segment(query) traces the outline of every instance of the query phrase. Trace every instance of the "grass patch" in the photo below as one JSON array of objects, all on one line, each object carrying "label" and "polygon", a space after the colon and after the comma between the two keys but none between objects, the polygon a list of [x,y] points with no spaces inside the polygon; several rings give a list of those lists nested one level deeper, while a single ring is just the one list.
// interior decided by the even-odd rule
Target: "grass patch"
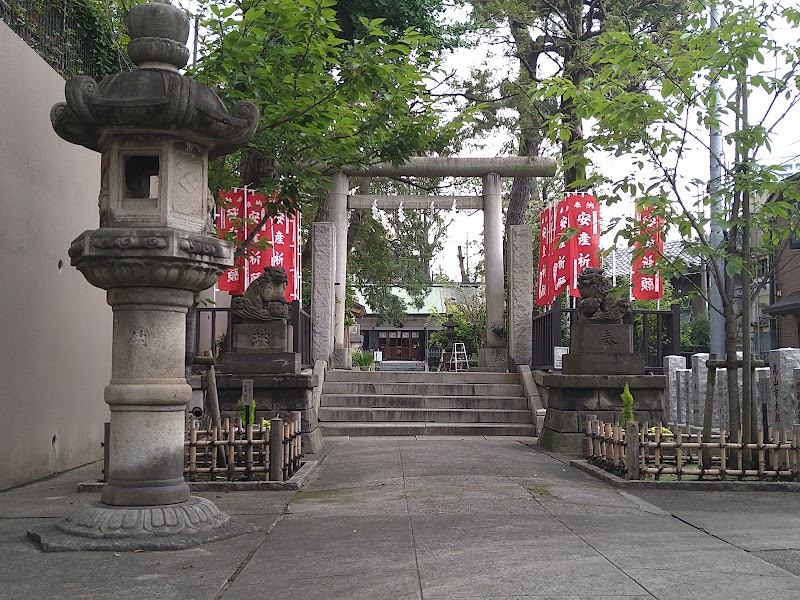
[{"label": "grass patch", "polygon": [[339,490],[317,490],[313,491],[300,491],[291,498],[290,504],[298,503],[304,501],[313,500],[325,502],[326,501],[334,501],[334,497]]},{"label": "grass patch", "polygon": [[553,497],[553,495],[550,491],[547,486],[541,485],[528,486],[528,490],[531,494],[546,497]]}]

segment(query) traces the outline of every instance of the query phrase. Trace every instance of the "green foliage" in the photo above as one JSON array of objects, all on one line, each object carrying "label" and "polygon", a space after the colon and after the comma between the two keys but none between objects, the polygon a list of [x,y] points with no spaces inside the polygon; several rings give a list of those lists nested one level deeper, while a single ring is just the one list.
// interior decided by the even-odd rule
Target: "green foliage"
[{"label": "green foliage", "polygon": [[[800,109],[800,46],[795,35],[787,39],[778,30],[797,27],[800,11],[786,4],[760,0],[745,5],[732,0],[715,2],[721,16],[718,28],[710,25],[704,2],[693,2],[684,28],[666,32],[662,40],[635,33],[610,31],[600,37],[590,60],[594,74],[578,82],[563,78],[546,81],[537,91],[541,98],[568,98],[573,112],[549,119],[547,132],[551,140],[562,140],[575,116],[595,121],[590,137],[565,147],[564,166],[582,164],[588,154],[613,155],[631,163],[626,174],[607,180],[598,175],[593,183],[606,186],[610,203],[623,196],[634,197],[651,206],[672,231],[683,237],[686,258],[657,260],[665,279],[696,272],[697,262],[703,262],[719,295],[719,305],[713,307],[724,321],[724,352],[730,360],[736,355],[739,332],[744,330],[747,349],[751,344],[750,302],[741,303],[737,288],[754,297],[770,283],[780,260],[770,274],[761,270],[800,226],[800,212],[794,208],[800,189],[768,156],[774,134],[796,120]],[[698,211],[696,194],[706,188],[706,178],[690,180],[682,175],[689,164],[710,156],[707,128],[717,129],[726,150],[713,158],[715,174]],[[751,433],[757,428],[748,422],[753,390],[745,388],[728,396],[731,431],[743,431],[743,412]],[[642,228],[630,220],[619,235],[631,242],[647,243]],[[736,390],[736,370],[728,369],[729,389]],[[644,87],[631,87],[631,82],[643,79],[654,83]],[[749,368],[750,352],[745,348],[745,369]],[[759,102],[748,102],[752,94]]]},{"label": "green foliage", "polygon": [[[758,160],[760,151],[769,151],[771,135],[793,114],[798,103],[797,83],[800,47],[796,42],[779,44],[775,29],[792,21],[797,11],[771,2],[757,2],[748,7],[727,1],[718,3],[722,16],[718,29],[710,29],[705,5],[693,1],[684,29],[663,32],[660,40],[635,32],[611,31],[601,36],[589,60],[593,74],[577,84],[565,78],[552,78],[539,87],[535,95],[542,98],[569,97],[577,116],[597,120],[591,135],[579,145],[568,148],[565,163],[581,161],[588,152],[609,153],[628,159],[632,166],[626,175],[608,181],[599,175],[592,182],[609,190],[607,201],[612,202],[622,196],[633,196],[655,207],[655,212],[666,220],[668,231],[673,230],[687,240],[686,255],[706,262],[711,273],[713,258],[725,258],[727,275],[742,273],[746,263],[757,264],[773,254],[800,222],[798,211],[790,209],[798,191],[783,178],[779,167]],[[709,219],[697,214],[695,192],[704,182],[682,180],[678,172],[688,162],[708,155],[707,138],[701,129],[714,123],[722,128],[724,144],[734,149],[736,160],[721,164],[723,175],[718,196],[702,198],[706,210],[721,197],[719,225],[728,233],[720,249],[713,247],[707,236]],[[783,193],[782,199],[756,204],[747,223],[754,231],[762,232],[749,257],[742,257],[740,232],[746,223],[740,211],[742,197],[759,198]],[[758,115],[751,104],[748,116],[734,95],[717,97],[712,84],[739,79],[747,90],[765,100]],[[671,261],[662,258],[658,265],[666,279],[697,269],[681,258]],[[560,140],[568,119],[558,114],[548,121],[548,135],[553,141]],[[620,235],[631,243],[647,241],[631,219]],[[745,67],[763,63],[767,56],[772,63],[767,72]],[[656,83],[633,89],[630,82],[645,79]],[[738,120],[739,130],[731,126]]]},{"label": "green foliage", "polygon": [[131,65],[119,44],[120,35],[123,30],[115,4],[94,0],[11,0],[0,5],[0,17],[44,59],[66,79],[79,75],[88,75],[98,80],[114,72],[129,70]]},{"label": "green foliage", "polygon": [[352,354],[352,365],[355,367],[368,367],[372,365],[374,361],[374,352],[367,352],[357,351]]},{"label": "green foliage", "polygon": [[[688,0],[670,0],[662,2],[647,0],[614,0],[601,3],[587,2],[554,2],[539,0],[473,0],[472,24],[482,40],[490,39],[495,43],[509,46],[507,55],[515,57],[520,64],[514,75],[497,81],[495,65],[483,69],[475,68],[465,86],[465,97],[477,103],[480,117],[469,124],[477,134],[505,129],[517,137],[513,150],[522,155],[538,155],[547,148],[541,133],[545,121],[554,115],[559,114],[561,127],[551,141],[550,151],[560,147],[582,145],[581,124],[570,93],[541,96],[533,93],[538,82],[549,76],[563,79],[577,86],[593,73],[594,67],[590,60],[602,32],[645,32],[657,43],[668,28],[681,29],[679,22]],[[589,159],[584,156],[579,160],[576,152],[575,159],[565,163],[563,171],[566,186],[585,187],[584,174]],[[639,78],[628,81],[633,85],[640,85],[647,79]]]},{"label": "green foliage", "polygon": [[634,399],[629,387],[628,383],[626,383],[623,391],[620,397],[623,405],[622,422],[623,427],[627,425],[628,422],[634,420],[634,414],[633,407]]},{"label": "green foliage", "polygon": [[[207,0],[199,6],[204,34],[200,41],[200,57],[193,74],[200,82],[214,88],[229,105],[243,99],[255,102],[262,114],[259,127],[247,150],[220,163],[212,171],[216,189],[225,189],[241,179],[267,192],[277,190],[286,203],[301,203],[327,196],[327,179],[324,174],[345,164],[362,164],[380,161],[399,162],[409,156],[434,149],[445,150],[460,125],[459,120],[440,128],[440,116],[426,87],[426,79],[436,71],[438,51],[433,39],[410,28],[397,34],[385,29],[382,19],[359,18],[360,36],[350,41],[343,36],[337,17],[337,3],[333,0],[259,0],[211,2]],[[310,223],[314,208],[304,216]]]},{"label": "green foliage", "polygon": [[[670,438],[675,437],[673,433],[669,428],[665,427],[661,427],[661,432],[662,438]],[[648,433],[655,435],[657,431],[657,427],[654,426],[649,428]]]},{"label": "green foliage", "polygon": [[244,428],[248,425],[255,424],[256,403],[254,398],[249,405],[245,405],[243,399],[239,398],[237,402],[237,407],[240,421]]},{"label": "green foliage", "polygon": [[[377,221],[369,210],[360,216],[360,226],[353,249],[348,258],[348,267],[352,284],[360,290],[372,311],[380,320],[397,324],[401,323],[409,309],[403,300],[393,294],[392,287],[402,287],[411,299],[411,312],[418,312],[423,309],[422,302],[431,289],[431,264],[435,256],[440,252],[449,221],[444,211],[436,210],[405,210],[401,220],[396,211],[379,213]],[[380,193],[417,193],[408,186],[395,183],[381,188]]]},{"label": "green foliage", "polygon": [[[486,310],[484,297],[478,288],[469,288],[462,291],[460,298],[447,300],[446,305],[447,313],[434,313],[430,316],[441,326],[447,321],[449,315],[456,324],[455,331],[456,336],[455,341],[463,342],[468,356],[475,355],[484,342],[486,322]],[[429,338],[431,344],[445,348],[448,344],[448,340],[445,334],[446,331],[443,326],[441,330],[431,332]]]},{"label": "green foliage", "polygon": [[681,345],[686,351],[701,352],[708,352],[710,344],[710,320],[708,314],[702,314],[692,318],[689,322],[684,324],[682,328]]},{"label": "green foliage", "polygon": [[346,28],[351,22],[355,38],[364,34],[364,28],[358,20],[358,16],[365,17],[369,20],[379,18],[383,20],[382,24],[389,30],[400,32],[412,26],[423,34],[431,37],[444,47],[451,47],[458,43],[454,37],[459,31],[452,26],[443,25],[442,13],[444,8],[442,0],[339,0],[338,5],[341,25]]}]

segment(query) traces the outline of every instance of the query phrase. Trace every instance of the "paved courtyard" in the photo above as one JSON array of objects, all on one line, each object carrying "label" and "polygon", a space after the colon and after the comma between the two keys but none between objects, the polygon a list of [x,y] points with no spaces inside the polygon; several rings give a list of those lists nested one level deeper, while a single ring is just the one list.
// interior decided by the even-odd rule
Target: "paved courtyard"
[{"label": "paved courtyard", "polygon": [[620,492],[567,465],[567,459],[535,451],[530,438],[334,438],[327,441],[326,455],[304,490],[297,492],[237,492],[204,494],[226,511],[260,527],[258,533],[186,551],[118,553],[108,552],[42,553],[24,536],[27,528],[63,516],[78,502],[97,500],[98,494],[76,494],[76,483],[99,476],[100,465],[92,465],[0,495],[0,599],[209,599],[240,600],[257,598],[431,600],[533,598],[715,599],[800,598],[800,494],[784,492],[688,492],[656,491]]}]

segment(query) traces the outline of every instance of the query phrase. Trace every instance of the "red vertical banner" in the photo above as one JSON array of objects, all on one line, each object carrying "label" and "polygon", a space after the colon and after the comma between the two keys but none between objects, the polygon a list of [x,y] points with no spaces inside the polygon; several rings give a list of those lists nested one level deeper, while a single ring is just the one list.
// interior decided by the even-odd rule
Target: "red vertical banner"
[{"label": "red vertical banner", "polygon": [[[219,194],[221,201],[217,211],[217,225],[220,237],[231,239],[224,234],[233,232],[237,241],[244,241],[244,231],[242,227],[242,220],[245,216],[244,197],[244,190],[235,190],[227,192],[223,192]],[[245,289],[245,269],[243,258],[236,258],[234,266],[226,270],[218,280],[217,288],[221,291],[226,291],[233,295],[241,295]]]},{"label": "red vertical banner", "polygon": [[286,270],[288,281],[286,292],[287,302],[300,298],[300,273],[301,275],[299,242],[300,212],[295,212],[291,214],[279,214],[268,221],[265,227],[265,234],[272,245],[266,252],[265,259],[268,263],[264,266],[277,266],[282,267]]},{"label": "red vertical banner", "polygon": [[576,233],[569,241],[571,248],[570,255],[572,263],[571,268],[570,295],[580,297],[577,285],[579,275],[586,267],[601,267],[599,252],[600,230],[600,217],[599,204],[595,197],[587,194],[575,194],[567,197],[566,201],[572,210],[572,227],[576,228]]},{"label": "red vertical banner", "polygon": [[555,208],[551,205],[542,210],[540,217],[540,240],[539,257],[536,292],[536,305],[541,306],[552,304],[554,297],[552,293],[554,283],[552,279],[551,262],[553,250],[553,235]]},{"label": "red vertical banner", "polygon": [[639,239],[634,242],[634,259],[632,278],[632,292],[634,299],[643,300],[659,299],[663,297],[663,283],[660,270],[656,268],[657,261],[662,256],[664,242],[663,237],[664,219],[655,214],[652,206],[646,206],[637,202],[637,212],[636,219],[640,228],[640,235],[646,239],[644,246]]},{"label": "red vertical banner", "polygon": [[562,236],[566,230],[573,227],[573,213],[572,208],[565,198],[559,202],[555,208],[554,215],[553,236],[553,247],[550,264],[552,283],[552,296],[554,300],[570,283],[571,277],[572,256],[571,255],[572,245],[569,240],[564,240]]},{"label": "red vertical banner", "polygon": [[[300,211],[294,211],[288,214],[279,214],[266,220],[258,232],[253,236],[251,245],[243,256],[237,259],[237,268],[230,269],[223,274],[218,283],[218,289],[234,294],[243,294],[250,283],[263,274],[263,268],[270,266],[280,266],[286,270],[288,281],[286,292],[287,302],[300,298],[301,267],[300,262]],[[276,201],[275,198],[267,198],[260,193],[247,190],[236,190],[219,194],[224,199],[218,223],[220,233],[227,231],[236,231],[236,240],[243,241],[264,216],[269,203]]]}]

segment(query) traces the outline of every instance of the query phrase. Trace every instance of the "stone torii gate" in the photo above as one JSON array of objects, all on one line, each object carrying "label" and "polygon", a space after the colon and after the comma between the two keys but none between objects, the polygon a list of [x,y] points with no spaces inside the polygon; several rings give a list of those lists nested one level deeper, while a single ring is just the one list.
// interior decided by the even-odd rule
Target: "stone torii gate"
[{"label": "stone torii gate", "polygon": [[[484,250],[487,320],[487,348],[480,349],[479,362],[481,366],[506,366],[508,353],[507,342],[492,330],[492,325],[503,322],[505,303],[503,267],[503,227],[500,177],[546,177],[555,175],[555,161],[547,159],[516,157],[486,158],[460,158],[416,157],[399,166],[384,163],[364,168],[344,167],[341,172],[332,175],[329,194],[330,223],[313,224],[312,292],[313,360],[325,360],[336,366],[349,367],[351,362],[349,345],[345,343],[345,297],[347,273],[347,245],[348,209],[368,209],[374,204],[382,210],[396,210],[402,202],[404,209],[429,209],[431,202],[436,209],[449,209],[455,200],[459,210],[484,210]],[[434,177],[481,177],[483,181],[482,196],[401,196],[349,195],[351,177],[395,177],[399,176]]]}]

